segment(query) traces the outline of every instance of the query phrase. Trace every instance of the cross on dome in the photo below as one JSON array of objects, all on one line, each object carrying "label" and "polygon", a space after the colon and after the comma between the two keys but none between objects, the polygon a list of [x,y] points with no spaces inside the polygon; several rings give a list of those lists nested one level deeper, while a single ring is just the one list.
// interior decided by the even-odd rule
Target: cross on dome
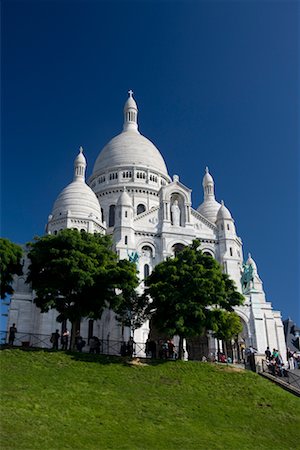
[{"label": "cross on dome", "polygon": [[133,131],[138,132],[137,117],[138,111],[136,103],[133,97],[133,91],[130,89],[128,92],[129,96],[124,106],[124,118],[123,131]]}]

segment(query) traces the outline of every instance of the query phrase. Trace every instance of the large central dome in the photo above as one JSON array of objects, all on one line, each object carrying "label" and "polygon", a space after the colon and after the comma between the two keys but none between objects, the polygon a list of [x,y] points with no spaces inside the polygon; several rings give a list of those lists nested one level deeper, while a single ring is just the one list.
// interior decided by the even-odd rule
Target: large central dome
[{"label": "large central dome", "polygon": [[132,91],[129,91],[129,97],[126,102],[124,108],[124,121],[123,132],[111,139],[105,147],[103,148],[96,161],[93,170],[93,176],[102,174],[108,170],[112,170],[120,168],[133,167],[143,168],[152,170],[168,177],[167,167],[163,158],[159,151],[151,141],[139,133],[137,122],[137,115],[138,111],[136,103],[132,95]]},{"label": "large central dome", "polygon": [[99,155],[94,165],[93,174],[99,173],[108,169],[121,167],[132,166],[145,167],[165,175],[168,175],[166,165],[162,156],[159,151],[150,140],[138,133],[140,132],[128,130],[129,131],[124,131],[109,141],[107,145],[103,149]]}]

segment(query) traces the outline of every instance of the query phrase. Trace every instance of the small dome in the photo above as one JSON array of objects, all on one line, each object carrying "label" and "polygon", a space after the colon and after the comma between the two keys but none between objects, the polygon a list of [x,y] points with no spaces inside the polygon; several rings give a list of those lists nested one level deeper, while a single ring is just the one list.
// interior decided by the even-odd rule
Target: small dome
[{"label": "small dome", "polygon": [[216,201],[214,197],[213,198],[205,200],[197,209],[198,212],[210,221],[210,222],[215,223],[217,219],[217,215],[220,208],[220,203]]},{"label": "small dome", "polygon": [[74,166],[76,166],[78,164],[82,164],[86,165],[86,160],[83,154],[83,149],[81,146],[80,149],[79,153],[75,159],[74,162]]},{"label": "small dome", "polygon": [[203,187],[207,186],[209,184],[214,184],[214,182],[213,178],[209,172],[209,170],[207,166],[206,168],[206,172],[203,178],[203,182],[202,183]]},{"label": "small dome", "polygon": [[126,189],[125,188],[119,197],[117,203],[117,205],[128,206],[132,206],[132,201]]},{"label": "small dome", "polygon": [[132,90],[128,91],[129,95],[129,96],[126,102],[125,101],[124,110],[125,111],[130,108],[133,108],[137,110],[137,105],[133,97],[133,92]]},{"label": "small dome", "polygon": [[100,173],[106,170],[112,170],[116,168],[127,167],[135,165],[141,167],[149,168],[155,170],[164,175],[168,176],[166,165],[164,160],[158,149],[155,146],[149,139],[134,131],[126,131],[121,133],[109,141],[107,145],[103,148],[96,161],[93,170],[93,175]]},{"label": "small dome", "polygon": [[232,219],[231,213],[230,212],[225,206],[223,200],[221,203],[221,206],[218,211],[217,216],[217,220]]},{"label": "small dome", "polygon": [[53,218],[56,219],[61,215],[67,214],[67,211],[70,211],[72,216],[83,217],[91,217],[91,215],[100,220],[102,216],[100,206],[97,197],[89,186],[83,182],[75,180],[71,183],[60,193],[55,202],[53,207],[52,214]]}]

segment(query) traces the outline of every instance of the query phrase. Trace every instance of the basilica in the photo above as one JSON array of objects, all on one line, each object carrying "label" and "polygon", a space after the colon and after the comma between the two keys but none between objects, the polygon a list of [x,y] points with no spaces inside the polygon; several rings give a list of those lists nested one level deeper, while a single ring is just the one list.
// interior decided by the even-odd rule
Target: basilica
[{"label": "basilica", "polygon": [[[120,259],[128,258],[134,260],[138,267],[140,279],[139,289],[143,290],[143,281],[151,272],[156,264],[173,255],[196,238],[201,241],[201,250],[217,259],[223,269],[234,281],[238,290],[246,297],[243,306],[234,308],[244,327],[238,338],[238,345],[242,348],[252,346],[262,355],[267,347],[279,349],[283,357],[287,354],[280,311],[273,311],[272,305],[266,298],[256,264],[251,255],[244,261],[242,240],[237,234],[234,220],[227,206],[215,198],[214,178],[206,166],[203,178],[203,202],[196,208],[192,206],[190,189],[181,182],[178,175],[169,176],[164,158],[156,146],[138,131],[138,108],[131,90],[129,96],[124,106],[124,117],[123,130],[106,144],[96,159],[91,177],[85,181],[86,161],[82,147],[74,162],[73,179],[61,192],[55,201],[46,226],[46,234],[56,234],[64,228],[69,228],[112,235],[115,249]],[[34,294],[25,281],[28,262],[24,257],[24,275],[16,279],[15,292],[11,300],[8,321],[8,328],[15,322],[18,332],[27,334],[30,342],[30,335],[48,336],[62,325],[56,321],[57,314],[55,309],[43,314],[33,303]],[[130,330],[122,330],[112,310],[106,309],[100,321],[82,320],[80,334],[88,339],[94,335],[104,342],[113,341],[118,342],[129,337]],[[216,339],[209,333],[201,341],[202,355],[215,353],[217,346]],[[134,332],[134,340],[142,346],[151,334],[151,325],[147,321],[142,327]],[[191,341],[189,358],[193,359],[193,346]]]}]

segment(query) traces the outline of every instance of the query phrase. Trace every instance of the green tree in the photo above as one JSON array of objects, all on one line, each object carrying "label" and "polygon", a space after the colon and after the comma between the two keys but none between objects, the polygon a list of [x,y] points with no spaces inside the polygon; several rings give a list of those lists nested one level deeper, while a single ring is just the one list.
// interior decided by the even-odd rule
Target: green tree
[{"label": "green tree", "polygon": [[149,315],[147,311],[148,301],[147,297],[144,295],[139,295],[135,289],[125,289],[118,299],[118,303],[114,309],[116,313],[116,318],[120,323],[122,327],[122,337],[124,332],[124,327],[129,327],[132,332],[138,328],[148,319]]},{"label": "green tree", "polygon": [[72,323],[71,342],[71,348],[74,347],[76,330],[82,317],[100,318],[105,307],[112,307],[119,302],[117,292],[121,293],[124,288],[134,288],[138,283],[136,272],[136,266],[128,261],[123,260],[119,261],[116,254],[112,249],[112,242],[110,236],[95,235],[75,230],[66,229],[55,235],[49,235],[39,238],[28,244],[29,251],[28,255],[31,261],[27,280],[35,291],[36,295],[35,302],[42,312],[46,312],[51,308],[55,308],[59,313],[58,320],[62,321],[67,319]]},{"label": "green tree", "polygon": [[14,275],[22,275],[22,269],[21,260],[23,253],[22,248],[18,245],[5,238],[0,238],[0,291],[1,299],[5,298],[7,294],[10,295],[14,292],[12,285]]},{"label": "green tree", "polygon": [[208,318],[208,322],[207,327],[212,331],[214,335],[218,340],[218,354],[220,350],[219,347],[219,340],[223,341],[225,345],[225,352],[227,357],[227,342],[238,335],[242,330],[242,325],[241,321],[239,317],[235,312],[231,312],[221,309],[213,309],[209,311]]},{"label": "green tree", "polygon": [[[156,266],[146,281],[146,293],[152,300],[148,307],[153,313],[154,322],[159,329],[171,335],[179,335],[179,357],[183,356],[183,338],[203,334],[212,320],[211,310],[216,308],[227,311],[232,312],[234,306],[242,304],[244,299],[242,295],[237,292],[234,282],[227,275],[223,273],[218,262],[210,256],[203,254],[199,248],[200,242],[195,240],[190,246],[186,247],[173,258],[169,258]],[[218,318],[215,314],[215,327]]]}]

